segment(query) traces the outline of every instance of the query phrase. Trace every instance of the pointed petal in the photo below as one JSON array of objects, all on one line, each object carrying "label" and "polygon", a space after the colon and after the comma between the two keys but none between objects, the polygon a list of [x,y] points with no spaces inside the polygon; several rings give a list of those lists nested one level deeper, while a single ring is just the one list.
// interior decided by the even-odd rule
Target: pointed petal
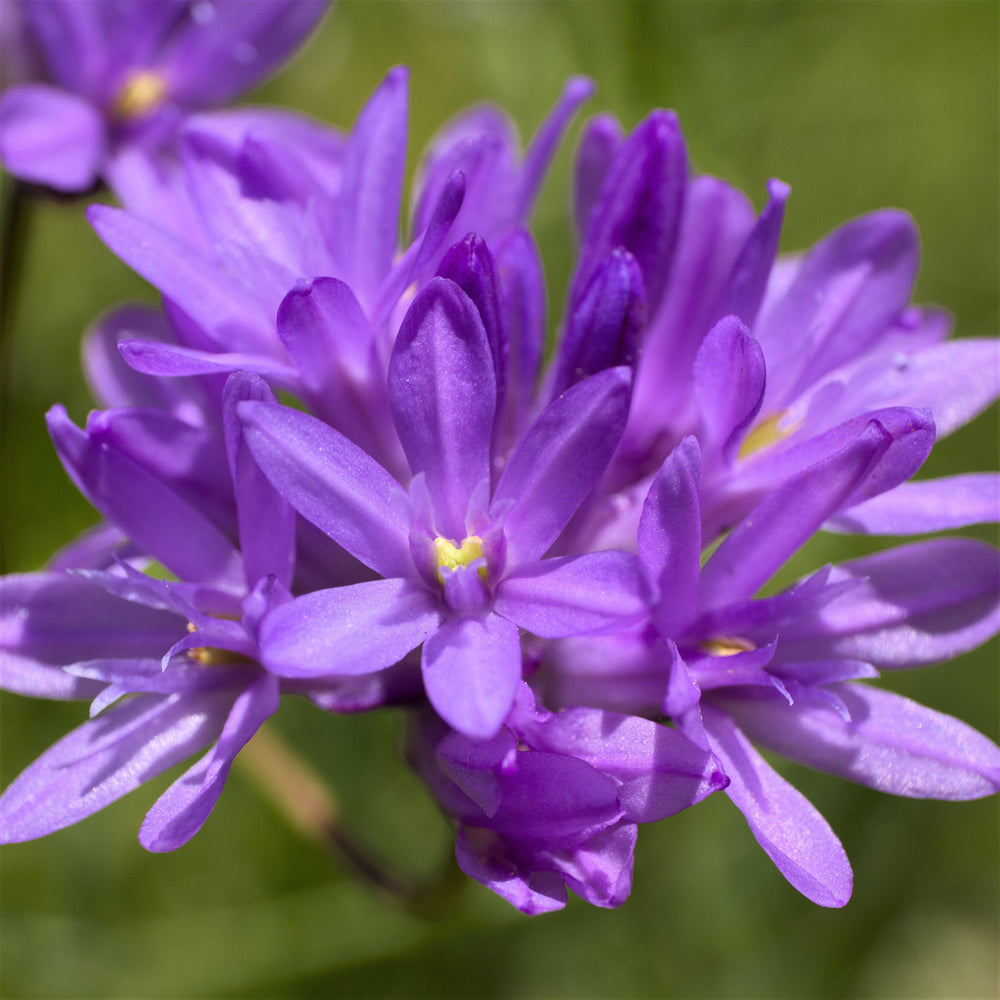
[{"label": "pointed petal", "polygon": [[823,817],[802,795],[767,765],[740,730],[725,714],[703,704],[703,715],[713,752],[720,758],[731,783],[725,792],[743,813],[756,839],[784,876],[799,892],[820,906],[839,907],[846,904],[852,892],[853,875],[843,847]]},{"label": "pointed petal", "polygon": [[336,431],[307,414],[278,405],[254,401],[241,403],[237,410],[245,426],[245,438],[257,462],[279,493],[300,513],[366,565],[385,577],[409,576],[413,571],[408,539],[407,496],[400,486],[376,461]]},{"label": "pointed petal", "polygon": [[419,586],[403,580],[391,579],[365,582],[306,594],[274,610],[262,621],[260,643],[262,660],[269,670],[283,677],[351,676],[371,673],[392,666],[427,638],[440,623],[441,614],[432,596]]},{"label": "pointed petal", "polygon": [[140,829],[139,841],[147,850],[159,852],[173,850],[183,845],[202,827],[219,796],[234,759],[265,720],[277,711],[280,696],[277,679],[265,674],[247,686],[235,700],[218,740],[209,753],[172,784],[147,813]]},{"label": "pointed petal", "polygon": [[427,284],[415,298],[399,330],[388,369],[388,392],[393,418],[414,475],[424,473],[435,511],[435,531],[459,543],[465,536],[468,505],[474,490],[489,479],[491,437],[496,408],[496,385],[492,355],[478,310],[468,296],[453,282],[438,277]]},{"label": "pointed petal", "polygon": [[632,376],[627,368],[607,369],[573,386],[545,409],[522,438],[501,476],[494,495],[493,509],[503,520],[508,549],[508,564],[513,566],[539,558],[548,550],[601,476],[617,444],[627,416]]},{"label": "pointed petal", "polygon": [[493,613],[482,617],[451,617],[425,642],[423,652],[423,676],[428,698],[436,711],[452,728],[474,739],[491,739],[496,734],[513,705],[522,670],[520,644],[517,626]]},{"label": "pointed petal", "polygon": [[825,527],[829,530],[875,534],[915,534],[945,530],[979,524],[990,524],[1000,521],[1000,473],[971,473],[932,480],[905,482],[888,491],[836,515]]},{"label": "pointed petal", "polygon": [[141,695],[115,705],[71,732],[30,765],[0,796],[0,842],[11,843],[37,838],[82,820],[210,743],[218,735],[233,699],[230,691],[214,691],[196,695],[170,696]]},{"label": "pointed petal", "polygon": [[701,569],[700,493],[700,454],[697,439],[690,435],[678,445],[664,463],[652,484],[643,507],[638,530],[638,552],[646,571],[658,590],[657,603],[653,612],[654,622],[663,637],[679,636],[693,621],[697,612],[698,588]]},{"label": "pointed petal", "polygon": [[504,579],[497,588],[494,607],[497,612],[533,634],[546,638],[558,638],[617,630],[638,622],[649,610],[649,595],[640,563],[633,554],[615,551],[604,551],[577,556],[545,560],[521,567]]},{"label": "pointed petal", "polygon": [[581,135],[574,164],[574,216],[578,239],[583,240],[590,226],[590,218],[601,191],[607,173],[624,138],[623,130],[616,118],[609,114],[599,114],[590,119],[586,124]]},{"label": "pointed petal", "polygon": [[204,375],[221,373],[225,374],[239,370],[249,371],[272,380],[293,391],[299,387],[297,373],[287,365],[262,354],[235,352],[208,352],[172,344],[165,344],[141,340],[128,340],[121,343],[119,349],[123,358],[130,367],[140,373],[169,378],[181,376]]},{"label": "pointed petal", "polygon": [[829,688],[844,702],[851,716],[848,722],[830,707],[797,702],[793,707],[777,700],[731,699],[726,704],[748,736],[771,750],[813,768],[829,772],[891,794],[910,797],[961,800],[980,798],[1000,791],[1000,747],[960,720],[934,711],[901,696],[860,683],[840,683]]}]

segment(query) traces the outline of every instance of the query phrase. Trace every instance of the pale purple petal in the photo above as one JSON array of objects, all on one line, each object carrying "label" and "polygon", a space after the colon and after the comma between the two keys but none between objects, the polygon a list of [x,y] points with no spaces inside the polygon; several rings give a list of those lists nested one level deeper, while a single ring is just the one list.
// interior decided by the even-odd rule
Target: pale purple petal
[{"label": "pale purple petal", "polygon": [[730,783],[725,792],[743,813],[756,839],[784,876],[799,892],[820,906],[839,907],[846,904],[852,892],[853,875],[843,847],[821,814],[795,789],[775,772],[754,749],[736,725],[722,713],[703,703],[704,721],[714,753],[721,759]]},{"label": "pale purple petal", "polygon": [[142,340],[125,340],[119,346],[120,353],[130,368],[143,374],[169,378],[183,376],[225,374],[239,370],[252,372],[275,382],[294,391],[300,387],[297,372],[289,366],[264,354],[235,352],[208,352],[191,348]]},{"label": "pale purple petal", "polygon": [[510,566],[539,558],[548,550],[603,473],[614,450],[627,416],[631,382],[630,371],[624,368],[608,369],[578,383],[551,403],[526,432],[504,470],[494,494],[493,511],[503,518]]},{"label": "pale purple petal", "polygon": [[575,848],[558,852],[546,852],[554,868],[564,879],[568,887],[590,904],[608,908],[620,906],[628,897],[632,888],[633,859],[638,830],[634,823],[621,822],[591,838]]},{"label": "pale purple petal", "polygon": [[517,626],[495,614],[489,614],[484,617],[463,616],[450,618],[425,642],[423,652],[423,676],[428,698],[436,711],[452,728],[474,739],[490,739],[496,734],[513,705],[521,673],[521,650]]},{"label": "pale purple petal", "polygon": [[414,571],[409,551],[409,527],[406,495],[400,486],[376,461],[332,428],[300,411],[267,403],[244,402],[237,409],[245,425],[245,437],[258,463],[278,491],[305,517],[366,565],[385,577],[409,576]]},{"label": "pale purple petal", "polygon": [[697,439],[688,436],[674,449],[653,481],[643,507],[638,529],[638,553],[651,580],[658,589],[657,603],[653,611],[653,620],[664,637],[680,635],[692,622],[697,612],[698,590],[701,568],[700,491],[700,454]]},{"label": "pale purple petal", "polygon": [[953,800],[975,799],[1000,792],[1000,749],[989,739],[956,718],[931,710],[899,695],[862,684],[842,683],[831,687],[850,712],[850,722],[843,719],[835,710],[818,705],[797,703],[791,707],[776,700],[728,699],[726,705],[748,736],[769,749],[808,766],[853,780],[887,793],[908,797]]},{"label": "pale purple petal", "polygon": [[255,680],[236,698],[218,740],[209,753],[172,784],[147,813],[139,832],[140,843],[149,851],[170,851],[183,845],[201,828],[218,798],[235,757],[259,728],[263,722],[277,711],[280,696],[276,678],[265,675]]},{"label": "pale purple petal", "polygon": [[371,673],[393,665],[427,638],[441,622],[441,613],[433,597],[419,585],[403,580],[392,579],[365,582],[306,594],[272,611],[262,622],[260,637],[261,658],[268,669],[281,676],[294,677],[350,676]]},{"label": "pale purple petal", "polygon": [[591,214],[597,201],[607,173],[624,138],[622,127],[614,116],[607,114],[600,114],[588,120],[581,135],[574,164],[574,216],[578,237],[583,240],[589,228]]},{"label": "pale purple petal", "polygon": [[466,535],[466,517],[472,492],[490,477],[490,444],[496,408],[496,383],[491,352],[478,310],[466,294],[450,280],[436,277],[420,291],[406,314],[396,340],[388,370],[388,390],[393,419],[414,475],[423,472],[435,510],[435,531],[459,543]]},{"label": "pale purple petal", "polygon": [[533,634],[546,638],[558,638],[616,630],[635,623],[648,612],[649,605],[647,585],[638,559],[628,552],[604,551],[577,556],[552,559],[521,567],[504,579],[497,588],[494,604],[495,611]]},{"label": "pale purple petal", "polygon": [[969,473],[939,479],[905,482],[891,490],[855,506],[835,516],[824,526],[829,530],[875,534],[915,534],[939,531],[979,524],[990,524],[1000,522],[1000,476],[996,473]]},{"label": "pale purple petal", "polygon": [[168,697],[141,695],[116,705],[71,732],[30,765],[0,796],[0,842],[9,843],[34,839],[82,820],[212,742],[221,730],[233,699],[232,691],[213,691],[200,694]]},{"label": "pale purple petal", "polygon": [[82,191],[92,186],[97,178],[105,152],[105,132],[103,120],[93,105],[82,97],[42,84],[25,84],[9,88],[0,98],[0,162],[14,177],[68,192]]},{"label": "pale purple petal", "polygon": [[951,537],[935,539],[894,548],[844,564],[838,571],[858,579],[859,583],[814,614],[789,623],[781,629],[782,657],[791,660],[841,658],[862,660],[887,669],[912,667],[946,660],[978,646],[1000,630],[1000,554],[993,547],[975,540]]}]

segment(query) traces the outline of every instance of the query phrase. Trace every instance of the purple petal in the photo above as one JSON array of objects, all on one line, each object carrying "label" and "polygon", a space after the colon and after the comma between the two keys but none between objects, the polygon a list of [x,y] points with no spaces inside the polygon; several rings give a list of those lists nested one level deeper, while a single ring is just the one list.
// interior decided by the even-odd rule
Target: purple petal
[{"label": "purple petal", "polygon": [[861,355],[894,321],[909,299],[919,260],[918,237],[912,220],[900,211],[886,210],[851,220],[826,237],[807,254],[786,294],[762,315],[754,331],[769,360],[768,409],[780,409],[827,372]]},{"label": "purple petal", "polygon": [[519,188],[514,210],[518,221],[525,222],[532,209],[543,180],[554,155],[569,124],[580,105],[593,94],[595,87],[593,81],[585,77],[575,76],[568,80],[560,97],[555,106],[540,126],[526,151],[520,177]]},{"label": "purple petal", "polygon": [[365,105],[352,130],[344,161],[342,186],[337,205],[335,247],[340,268],[362,303],[370,310],[375,302],[379,288],[391,268],[396,247],[407,138],[408,74],[404,67],[395,67],[387,76]]},{"label": "purple petal", "polygon": [[356,558],[386,578],[412,575],[413,566],[409,551],[409,529],[406,494],[399,485],[376,461],[332,428],[302,412],[267,403],[245,402],[237,408],[245,427],[245,439],[260,467],[275,487],[302,516],[322,530]]},{"label": "purple petal", "polygon": [[227,454],[235,492],[240,543],[248,586],[252,588],[259,580],[271,575],[286,586],[291,586],[294,562],[294,547],[295,515],[293,509],[276,491],[257,465],[244,439],[242,426],[237,415],[237,405],[245,400],[275,401],[274,395],[263,380],[246,372],[236,372],[227,381],[223,398],[223,415]]},{"label": "purple petal", "polygon": [[209,753],[173,783],[148,812],[140,828],[139,841],[149,851],[170,851],[182,846],[202,827],[218,798],[235,757],[259,728],[263,722],[277,711],[280,696],[276,678],[264,675],[253,682],[236,698],[217,742]]},{"label": "purple petal", "polygon": [[764,395],[766,377],[764,356],[759,344],[736,316],[728,316],[719,321],[708,333],[695,358],[693,369],[693,389],[702,420],[701,442],[706,452],[719,451],[726,462],[732,459],[742,437],[758,414]]},{"label": "purple petal", "polygon": [[0,162],[14,177],[68,192],[82,191],[93,185],[100,170],[105,151],[105,133],[103,120],[93,105],[82,97],[41,84],[26,84],[10,88],[0,98]]},{"label": "purple petal", "polygon": [[633,859],[638,830],[634,823],[621,822],[572,849],[550,854],[550,859],[555,869],[577,895],[592,905],[610,908],[620,906],[628,898],[632,885]]},{"label": "purple petal", "polygon": [[692,622],[697,612],[701,549],[700,514],[700,454],[697,439],[688,436],[674,449],[653,481],[643,507],[638,529],[638,551],[644,567],[659,591],[653,614],[654,622],[664,637],[680,635]]},{"label": "purple petal", "polygon": [[80,726],[49,749],[29,767],[0,795],[0,843],[20,842],[42,836],[82,820],[212,742],[221,730],[233,697],[231,691],[213,691],[196,695],[172,696],[140,695],[118,704]]},{"label": "purple petal", "polygon": [[262,622],[260,638],[261,657],[268,669],[281,676],[294,677],[349,676],[371,673],[393,665],[427,638],[440,623],[441,614],[432,596],[419,586],[404,580],[391,579],[364,582],[348,586],[312,592],[272,611]]},{"label": "purple petal", "polygon": [[624,139],[623,131],[617,119],[609,114],[602,114],[594,117],[587,122],[581,135],[574,165],[574,216],[578,238],[582,240],[590,227],[590,218],[601,191],[606,176]]},{"label": "purple petal", "polygon": [[478,310],[468,296],[450,280],[436,277],[417,294],[400,327],[388,368],[388,392],[393,418],[414,475],[424,473],[435,511],[435,531],[459,543],[466,535],[466,516],[471,495],[490,475],[490,444],[496,408],[496,386],[492,355]]},{"label": "purple petal", "polygon": [[111,521],[124,531],[139,547],[161,562],[182,579],[196,581],[229,578],[239,575],[240,559],[231,542],[206,517],[166,483],[123,453],[110,441],[88,435],[71,424],[62,407],[54,407],[47,416],[49,431],[64,467],[85,496]]},{"label": "purple petal", "polygon": [[496,612],[532,633],[545,638],[558,638],[616,630],[635,623],[647,613],[649,608],[647,587],[640,563],[633,554],[615,551],[606,551],[571,557],[552,559],[521,567],[502,581],[497,589],[494,604]]},{"label": "purple petal", "polygon": [[721,759],[730,783],[725,792],[743,813],[756,839],[784,876],[799,892],[820,906],[839,907],[847,903],[852,892],[853,876],[843,847],[823,817],[802,795],[768,766],[733,722],[722,713],[703,703],[704,721],[714,753]]},{"label": "purple petal", "polygon": [[782,657],[789,659],[844,658],[862,660],[884,668],[905,668],[946,660],[978,646],[1000,630],[1000,554],[991,546],[971,539],[943,538],[896,547],[843,565],[840,571],[859,580],[859,584],[826,605],[818,614],[788,623],[781,631]]},{"label": "purple petal", "polygon": [[176,345],[138,340],[126,340],[119,345],[120,353],[130,368],[143,374],[169,378],[199,375],[226,374],[239,370],[252,372],[293,390],[299,389],[297,373],[287,365],[262,354],[235,352],[208,352]]},{"label": "purple petal", "polygon": [[423,650],[423,676],[428,698],[436,711],[452,728],[474,739],[491,739],[497,732],[512,707],[521,675],[521,652],[517,626],[495,614],[489,614],[484,617],[451,617],[425,642]]},{"label": "purple petal", "polygon": [[523,734],[534,749],[567,754],[582,760],[619,783],[618,797],[628,819],[636,823],[653,822],[683,810],[726,784],[726,779],[711,755],[671,728],[640,718],[584,708],[573,708],[555,715],[543,724],[533,726]]},{"label": "purple petal", "polygon": [[270,73],[292,53],[312,30],[329,5],[328,0],[213,0],[210,8],[191,7],[188,19],[175,29],[170,44],[161,56],[170,78],[172,96],[180,103],[194,107],[203,107],[228,101]]},{"label": "purple petal", "polygon": [[888,491],[835,516],[825,527],[830,530],[876,534],[917,534],[1000,521],[1000,476],[996,473],[971,473],[932,480],[905,482]]},{"label": "purple petal", "polygon": [[522,438],[501,476],[494,495],[493,510],[502,517],[508,548],[508,563],[513,566],[539,558],[547,551],[601,476],[617,444],[627,416],[632,381],[628,368],[608,369],[574,385],[545,409]]},{"label": "purple petal", "polygon": [[635,259],[624,249],[615,249],[595,271],[592,279],[568,317],[550,394],[554,398],[582,379],[605,369],[617,366],[632,366],[636,359],[645,318],[645,298],[642,275]]},{"label": "purple petal", "polygon": [[842,699],[851,716],[848,722],[830,707],[799,703],[790,707],[777,701],[750,699],[727,701],[727,705],[748,736],[772,750],[808,766],[853,780],[887,793],[909,797],[954,800],[974,799],[1000,792],[1000,747],[961,721],[922,706],[899,695],[856,683],[833,684],[831,691]]},{"label": "purple petal", "polygon": [[590,216],[590,227],[581,246],[579,262],[569,299],[572,304],[577,302],[603,260],[617,247],[625,249],[636,259],[644,280],[650,314],[655,313],[666,285],[678,230],[687,174],[687,157],[678,121],[672,112],[659,110],[651,113],[622,145],[605,178],[598,201]]},{"label": "purple petal", "polygon": [[845,448],[793,477],[758,505],[726,538],[705,565],[701,577],[700,604],[704,609],[712,609],[753,595],[801,545],[819,529],[820,525],[865,483],[890,445],[890,436],[878,422],[872,421]]},{"label": "purple petal", "polygon": [[437,746],[435,757],[443,772],[481,809],[489,816],[494,816],[501,802],[502,792],[497,769],[509,770],[517,767],[517,741],[512,731],[506,727],[501,729],[496,738],[488,741],[470,740],[453,731],[448,733]]}]

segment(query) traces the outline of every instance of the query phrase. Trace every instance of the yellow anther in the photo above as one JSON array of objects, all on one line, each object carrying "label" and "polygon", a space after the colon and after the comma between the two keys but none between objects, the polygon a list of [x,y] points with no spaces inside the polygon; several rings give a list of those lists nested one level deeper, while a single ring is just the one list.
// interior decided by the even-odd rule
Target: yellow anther
[{"label": "yellow anther", "polygon": [[786,415],[786,411],[782,411],[772,415],[757,423],[743,441],[739,453],[739,458],[745,458],[752,454],[788,437],[799,425],[793,425],[783,429],[778,426]]},{"label": "yellow anther", "polygon": [[[482,545],[483,539],[475,534],[465,538],[460,546],[456,547],[450,540],[442,537],[435,538],[434,544],[437,555],[437,574],[439,581],[443,583],[444,579],[442,571],[446,568],[453,571],[462,566],[467,566],[483,556]],[[480,575],[486,578],[485,566],[479,568]]]},{"label": "yellow anther", "polygon": [[123,120],[132,120],[142,118],[158,108],[166,99],[168,92],[167,83],[163,76],[153,70],[142,69],[132,71],[126,78],[119,92],[112,109],[114,117]]},{"label": "yellow anther", "polygon": [[756,647],[751,643],[745,640],[737,638],[720,638],[706,641],[700,644],[700,648],[709,655],[725,657],[745,652],[753,651]]}]

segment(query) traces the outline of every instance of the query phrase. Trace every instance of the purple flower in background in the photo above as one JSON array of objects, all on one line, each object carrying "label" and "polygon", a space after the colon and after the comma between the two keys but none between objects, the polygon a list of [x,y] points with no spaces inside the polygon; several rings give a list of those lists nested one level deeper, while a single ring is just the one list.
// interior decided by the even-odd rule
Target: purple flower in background
[{"label": "purple flower in background", "polygon": [[822,524],[844,496],[868,477],[889,437],[875,421],[837,454],[796,475],[753,509],[701,566],[700,465],[698,443],[689,437],[676,448],[654,480],[639,525],[639,552],[660,593],[646,628],[605,639],[569,641],[556,652],[550,689],[558,701],[672,716],[687,734],[717,754],[731,782],[725,791],[745,815],[756,838],[789,881],[812,900],[826,906],[844,905],[851,892],[851,871],[842,847],[821,815],[752,748],[754,742],[798,761],[894,794],[947,799],[977,798],[1000,790],[1000,748],[964,723],[858,681],[876,678],[878,669],[903,669],[948,659],[973,648],[1000,631],[1000,555],[989,545],[968,539],[945,538],[904,546],[823,570],[776,596],[754,599],[758,590]]},{"label": "purple flower in background", "polygon": [[[5,32],[30,33],[46,69],[37,82],[17,83],[0,96],[0,161],[12,175],[62,191],[83,191],[114,170],[117,155],[132,146],[155,152],[188,113],[228,102],[270,73],[300,45],[329,5],[326,0],[24,0],[7,0],[4,6],[19,8],[1,22]],[[5,37],[0,50],[13,44]]]},{"label": "purple flower in background", "polygon": [[626,368],[609,369],[581,382],[555,400],[532,425],[493,484],[492,438],[497,409],[497,382],[490,342],[475,304],[453,281],[438,277],[420,291],[404,319],[389,365],[387,401],[414,479],[409,492],[366,453],[329,426],[301,412],[271,404],[244,404],[240,409],[253,457],[295,509],[383,579],[305,594],[274,614],[262,631],[263,661],[277,675],[300,678],[367,674],[389,667],[423,642],[422,675],[430,703],[450,726],[472,738],[493,739],[512,706],[523,673],[519,627],[545,638],[603,631],[628,625],[644,612],[644,591],[637,561],[629,553],[609,552],[545,560],[544,555],[603,470],[626,418],[631,376]]},{"label": "purple flower in background", "polygon": [[539,707],[530,691],[522,684],[515,707],[502,729],[490,740],[472,740],[447,728],[429,712],[415,717],[410,724],[407,755],[441,805],[459,826],[456,853],[460,868],[524,912],[534,914],[564,907],[567,887],[594,905],[612,907],[624,902],[630,890],[637,823],[652,822],[677,813],[725,785],[726,780],[713,756],[670,728],[639,718],[579,707],[554,716]]}]

